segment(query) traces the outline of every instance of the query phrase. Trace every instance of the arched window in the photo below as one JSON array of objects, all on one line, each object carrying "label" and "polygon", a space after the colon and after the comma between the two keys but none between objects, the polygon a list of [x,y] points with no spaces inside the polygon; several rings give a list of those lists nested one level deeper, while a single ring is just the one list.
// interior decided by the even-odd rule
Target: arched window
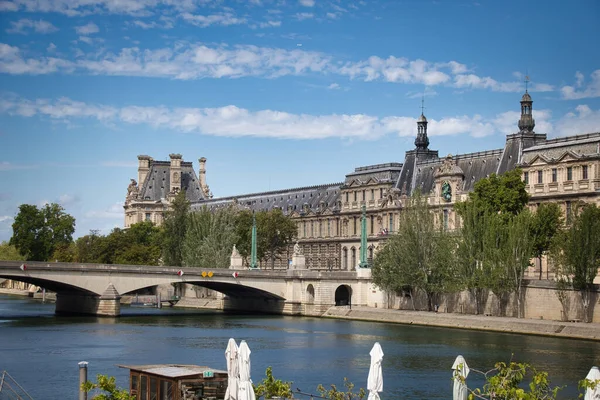
[{"label": "arched window", "polygon": [[348,269],[348,252],[346,247],[345,246],[342,250],[343,261],[343,269],[346,270]]},{"label": "arched window", "polygon": [[307,286],[306,293],[306,303],[309,304],[314,304],[315,292],[314,288],[312,284],[310,284]]}]

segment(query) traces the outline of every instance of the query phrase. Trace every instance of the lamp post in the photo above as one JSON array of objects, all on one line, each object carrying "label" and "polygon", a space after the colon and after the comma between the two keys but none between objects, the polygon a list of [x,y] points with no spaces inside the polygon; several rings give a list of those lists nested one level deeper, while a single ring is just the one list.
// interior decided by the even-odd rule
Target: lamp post
[{"label": "lamp post", "polygon": [[256,221],[255,215],[253,210],[253,218],[251,246],[251,254],[250,269],[256,269],[258,268],[257,263],[257,245],[256,238],[257,234]]},{"label": "lamp post", "polygon": [[361,229],[361,240],[360,255],[360,259],[359,268],[368,268],[369,266],[367,260],[367,234],[366,219],[367,221],[366,214],[366,205],[362,205]]}]

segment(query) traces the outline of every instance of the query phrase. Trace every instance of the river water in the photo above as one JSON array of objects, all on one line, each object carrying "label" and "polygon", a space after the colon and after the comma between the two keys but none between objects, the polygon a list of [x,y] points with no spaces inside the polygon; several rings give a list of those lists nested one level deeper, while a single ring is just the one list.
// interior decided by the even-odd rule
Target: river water
[{"label": "river water", "polygon": [[[99,374],[115,376],[120,387],[127,387],[128,372],[115,364],[147,364],[170,363],[207,365],[219,369],[225,369],[224,351],[229,337],[246,340],[251,350],[252,378],[256,382],[261,380],[267,367],[272,366],[276,378],[293,382],[293,388],[315,393],[317,384],[342,386],[344,376],[360,387],[365,387],[370,361],[369,352],[375,341],[380,342],[385,355],[383,361],[384,389],[381,399],[452,399],[451,366],[456,356],[462,353],[471,369],[488,370],[498,361],[513,360],[530,363],[548,372],[554,384],[569,386],[562,393],[561,399],[577,399],[577,381],[585,377],[591,366],[600,364],[600,346],[598,342],[451,329],[300,317],[229,315],[216,312],[199,312],[195,310],[122,308],[121,318],[55,317],[53,304],[44,304],[28,298],[0,295],[0,370],[6,370],[36,399],[76,399],[78,387],[78,361],[89,361],[89,378]],[[472,371],[468,381],[470,386],[481,385],[483,380]]]}]

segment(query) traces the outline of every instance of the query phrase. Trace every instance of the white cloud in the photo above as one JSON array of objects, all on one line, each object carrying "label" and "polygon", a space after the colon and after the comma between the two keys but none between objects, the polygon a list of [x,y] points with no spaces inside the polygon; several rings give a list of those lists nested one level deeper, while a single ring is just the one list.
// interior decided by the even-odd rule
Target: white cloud
[{"label": "white cloud", "polygon": [[332,90],[336,90],[341,89],[340,85],[337,83],[334,83],[330,84],[327,88]]},{"label": "white cloud", "polygon": [[76,195],[64,194],[60,196],[59,197],[57,201],[55,202],[59,204],[64,208],[67,208],[72,206],[80,202],[81,201],[80,197]]},{"label": "white cloud", "polygon": [[55,51],[57,47],[54,43],[51,42],[47,47],[46,50],[47,52],[51,53]]},{"label": "white cloud", "polygon": [[283,24],[282,23],[281,21],[270,20],[268,21],[259,23],[259,27],[262,28],[266,28],[279,27]]},{"label": "white cloud", "polygon": [[187,13],[183,13],[179,16],[187,22],[200,27],[207,27],[213,25],[220,25],[224,26],[244,24],[248,21],[244,18],[239,18],[231,13],[226,12],[226,13],[213,14],[209,15],[203,15]]},{"label": "white cloud", "polygon": [[563,86],[561,89],[562,96],[564,99],[571,100],[600,97],[600,68],[591,73],[591,80],[584,88],[584,78],[583,74],[578,71],[575,76],[576,78],[576,82],[575,86]]},{"label": "white cloud", "polygon": [[11,216],[4,216],[0,215],[0,223],[5,222],[11,222],[15,219]]},{"label": "white cloud", "polygon": [[578,134],[598,132],[600,131],[600,110],[593,110],[587,105],[582,104],[577,106],[574,111],[568,113],[557,122],[555,132],[556,136],[564,136]]},{"label": "white cloud", "polygon": [[108,167],[112,167],[133,168],[138,166],[139,165],[135,162],[125,161],[106,161],[101,163],[102,166]]},{"label": "white cloud", "polygon": [[295,16],[297,20],[301,21],[306,19],[310,19],[314,18],[314,14],[312,13],[303,12],[301,13],[296,13]]},{"label": "white cloud", "polygon": [[124,202],[117,202],[104,209],[100,210],[95,210],[89,211],[85,213],[85,217],[89,218],[102,219],[123,219],[124,213],[123,208]]},{"label": "white cloud", "polygon": [[[5,171],[19,170],[26,169],[32,169],[37,167],[36,165],[30,164],[15,164],[10,162],[4,161],[0,161],[0,172]],[[2,110],[0,107],[0,111]]]},{"label": "white cloud", "polygon": [[189,0],[184,1],[164,0],[5,0],[0,2],[0,11],[19,11],[47,13],[52,12],[64,14],[68,16],[81,16],[104,13],[111,14],[124,14],[136,16],[145,16],[152,15],[154,10],[159,7],[165,9],[180,11],[193,9],[205,2]]},{"label": "white cloud", "polygon": [[88,35],[92,34],[97,33],[99,32],[99,28],[95,23],[91,22],[87,24],[82,26],[77,26],[74,28],[77,34],[80,35]]},{"label": "white cloud", "polygon": [[[295,114],[273,110],[263,110],[253,111],[232,105],[215,108],[170,108],[162,106],[150,107],[129,106],[121,108],[83,103],[64,98],[54,101],[40,99],[33,101],[13,98],[4,102],[3,112],[26,117],[40,116],[66,121],[84,118],[92,118],[110,124],[142,124],[161,129],[215,136],[236,137],[258,137],[292,139],[350,138],[367,140],[374,139],[390,134],[398,134],[402,136],[414,136],[416,131],[416,118],[401,116],[390,116],[382,118],[363,114],[341,114],[319,115]],[[439,119],[430,119],[428,132],[430,136],[448,135],[467,135],[479,137],[495,134],[509,134],[517,131],[518,112],[510,111],[491,118],[485,118],[479,115],[469,116],[451,116]],[[535,114],[538,131],[551,133],[550,111],[540,110]],[[598,119],[598,111],[580,108],[577,115],[567,117],[571,119],[579,119],[593,126],[594,114]],[[107,162],[102,165],[114,166]],[[582,130],[583,122],[578,125]]]},{"label": "white cloud", "polygon": [[299,4],[306,7],[313,7],[315,4],[315,0],[299,0]]},{"label": "white cloud", "polygon": [[42,20],[20,19],[21,20],[11,22],[11,27],[5,31],[9,33],[28,34],[32,30],[36,33],[45,34],[52,33],[58,31],[59,29],[49,22]]},{"label": "white cloud", "polygon": [[[461,73],[468,70],[466,66],[455,61],[444,63],[434,63],[419,59],[413,60],[391,56],[385,59],[375,56],[362,61],[342,63],[321,52],[241,45],[228,46],[224,44],[210,46],[200,43],[179,42],[172,47],[145,49],[137,47],[122,48],[118,53],[74,50],[74,60],[46,57],[28,57],[19,48],[0,43],[0,72],[15,74],[44,74],[58,72],[80,72],[103,75],[160,77],[185,80],[207,78],[236,78],[248,76],[272,78],[313,73],[347,76],[351,79],[410,84],[422,84],[426,86],[446,85],[458,88],[483,89],[506,92],[521,92],[524,86],[519,82],[499,82],[489,77],[480,77],[472,73]],[[219,17],[208,20],[204,17],[189,15],[198,24],[229,23]],[[552,91],[553,87],[543,82],[531,85],[531,91]],[[261,27],[280,26],[280,20],[260,23]],[[91,39],[83,36],[78,39],[87,43],[103,40],[99,38]],[[146,27],[145,23],[134,21],[134,25]]]}]

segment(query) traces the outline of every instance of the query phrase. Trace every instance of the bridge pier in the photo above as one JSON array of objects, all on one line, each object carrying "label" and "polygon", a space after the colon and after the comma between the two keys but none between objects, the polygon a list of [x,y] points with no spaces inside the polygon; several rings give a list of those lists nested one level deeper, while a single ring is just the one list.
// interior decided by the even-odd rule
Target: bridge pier
[{"label": "bridge pier", "polygon": [[78,314],[115,317],[120,315],[120,298],[122,298],[111,283],[101,296],[93,294],[88,294],[72,292],[62,292],[57,294],[55,309],[55,314]]}]

